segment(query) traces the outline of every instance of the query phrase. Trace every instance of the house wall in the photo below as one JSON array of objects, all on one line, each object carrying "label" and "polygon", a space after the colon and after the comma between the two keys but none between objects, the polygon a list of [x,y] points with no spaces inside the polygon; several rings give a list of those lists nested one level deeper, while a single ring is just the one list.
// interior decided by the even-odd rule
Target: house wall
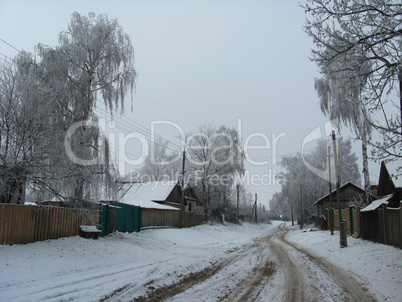
[{"label": "house wall", "polygon": [[187,205],[187,210],[190,212],[203,214],[204,210],[203,206],[200,206],[198,202],[194,200],[188,200],[187,198],[188,207]]}]

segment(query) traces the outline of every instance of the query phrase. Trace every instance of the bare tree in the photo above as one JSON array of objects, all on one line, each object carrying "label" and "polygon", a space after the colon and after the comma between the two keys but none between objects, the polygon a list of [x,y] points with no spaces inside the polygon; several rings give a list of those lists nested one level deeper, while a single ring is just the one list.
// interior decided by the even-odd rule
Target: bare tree
[{"label": "bare tree", "polygon": [[[58,128],[51,128],[48,123],[51,118],[52,104],[50,99],[53,92],[50,86],[44,81],[43,72],[28,53],[22,53],[8,64],[0,66],[0,172],[3,202],[23,202],[23,195],[27,181],[31,181],[38,170],[50,165],[55,165],[56,159],[53,148],[49,148],[49,141],[52,132],[56,132]],[[52,162],[46,160],[52,158]]]},{"label": "bare tree", "polygon": [[188,172],[193,176],[190,180],[198,196],[202,201],[204,205],[206,219],[211,218],[211,214],[218,216],[225,213],[231,204],[234,204],[236,194],[235,183],[236,173],[244,173],[244,167],[243,162],[244,156],[240,146],[241,143],[237,131],[223,126],[217,129],[209,126],[201,126],[196,133],[188,135]]},{"label": "bare tree", "polygon": [[[290,217],[291,202],[293,204],[293,210],[295,215],[300,212],[300,206],[301,190],[303,190],[303,215],[305,220],[312,216],[315,211],[314,202],[328,193],[328,185],[326,181],[309,170],[305,165],[301,154],[290,156],[284,156],[280,164],[286,171],[284,175],[286,180],[282,185],[281,191],[275,194],[270,202],[270,208],[277,216],[281,214]],[[352,151],[351,140],[344,140],[341,138],[338,142],[340,169],[341,183],[351,182],[356,184],[360,184],[360,174],[358,168],[356,155]],[[325,170],[327,162],[327,142],[324,140],[320,140],[314,150],[304,156],[306,161],[318,169]]]}]

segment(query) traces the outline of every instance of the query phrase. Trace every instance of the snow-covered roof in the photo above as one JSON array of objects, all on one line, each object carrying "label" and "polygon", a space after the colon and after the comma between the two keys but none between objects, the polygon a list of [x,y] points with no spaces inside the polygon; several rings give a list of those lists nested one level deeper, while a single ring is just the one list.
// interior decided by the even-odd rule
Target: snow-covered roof
[{"label": "snow-covered roof", "polygon": [[161,204],[151,201],[145,201],[138,200],[134,201],[125,201],[120,203],[122,203],[131,205],[136,206],[138,206],[142,208],[154,209],[173,210],[179,210],[178,208],[166,205]]},{"label": "snow-covered roof", "polygon": [[131,205],[139,206],[143,208],[165,209],[174,210],[178,210],[177,208],[170,206],[166,205],[162,205],[154,201],[165,201],[170,194],[173,190],[177,183],[177,181],[153,181],[155,182],[125,184],[123,187],[123,194],[118,202]]},{"label": "snow-covered roof", "polygon": [[389,194],[380,199],[374,201],[366,207],[361,210],[361,212],[364,212],[371,211],[375,210],[383,204],[386,204],[387,206],[389,200],[393,195],[394,194]]}]

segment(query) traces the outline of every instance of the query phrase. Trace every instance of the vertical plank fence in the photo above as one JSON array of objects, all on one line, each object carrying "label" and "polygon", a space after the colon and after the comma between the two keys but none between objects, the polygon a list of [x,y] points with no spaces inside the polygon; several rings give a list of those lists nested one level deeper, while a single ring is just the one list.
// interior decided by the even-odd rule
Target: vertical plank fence
[{"label": "vertical plank fence", "polygon": [[[180,223],[179,218],[180,220],[180,211],[174,210],[166,210],[154,209],[142,208],[142,228],[151,227],[155,226],[156,228],[161,226],[166,227],[179,227]],[[203,224],[203,216],[201,215],[189,212],[183,212],[183,227],[190,227]]]},{"label": "vertical plank fence", "polygon": [[402,248],[402,211],[401,207],[399,208],[386,208],[385,210],[386,222],[386,228],[387,238],[388,236],[386,243],[393,246],[397,247]]},{"label": "vertical plank fence", "polygon": [[[354,236],[359,237],[361,233],[360,228],[360,208],[358,207],[350,207],[350,208],[342,210],[342,217],[346,222],[346,228],[347,234],[352,235],[356,235]],[[333,220],[334,222],[334,228],[335,230],[339,230],[339,215],[337,210],[334,210]],[[330,212],[331,211],[327,211],[327,221],[329,221],[330,217],[329,218]],[[328,229],[329,227],[329,222],[328,224]]]},{"label": "vertical plank fence", "polygon": [[37,206],[8,204],[0,204],[0,244],[22,244],[45,240],[78,235],[80,231],[80,225],[94,225],[99,227],[99,211],[83,209],[65,208],[46,206]]}]

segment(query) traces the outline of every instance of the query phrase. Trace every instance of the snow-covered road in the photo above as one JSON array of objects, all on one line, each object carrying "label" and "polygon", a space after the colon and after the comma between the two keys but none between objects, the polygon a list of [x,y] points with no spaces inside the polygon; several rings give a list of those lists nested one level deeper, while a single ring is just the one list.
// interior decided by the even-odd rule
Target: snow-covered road
[{"label": "snow-covered road", "polygon": [[[334,244],[338,239],[327,232],[303,232],[279,222],[270,224],[216,225],[204,225],[186,229],[158,229],[129,234],[118,233],[96,240],[89,240],[78,237],[65,238],[24,245],[0,246],[0,301],[158,301],[162,300],[177,301],[299,301],[379,300],[397,301],[401,294],[401,249],[350,238],[350,248],[341,249]],[[379,250],[386,258],[379,257]],[[375,268],[366,268],[367,263]]]}]

